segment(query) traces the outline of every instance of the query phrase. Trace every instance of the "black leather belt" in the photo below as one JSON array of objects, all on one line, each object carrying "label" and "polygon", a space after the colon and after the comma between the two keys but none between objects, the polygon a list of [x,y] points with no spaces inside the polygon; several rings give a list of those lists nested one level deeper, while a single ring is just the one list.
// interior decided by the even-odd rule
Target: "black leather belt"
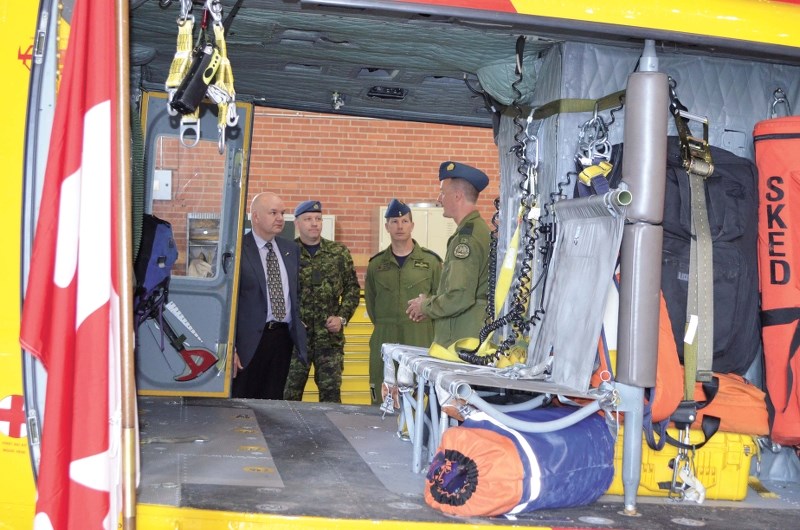
[{"label": "black leather belt", "polygon": [[269,330],[280,329],[284,329],[288,328],[288,323],[284,322],[276,321],[270,321],[266,323],[266,329]]}]

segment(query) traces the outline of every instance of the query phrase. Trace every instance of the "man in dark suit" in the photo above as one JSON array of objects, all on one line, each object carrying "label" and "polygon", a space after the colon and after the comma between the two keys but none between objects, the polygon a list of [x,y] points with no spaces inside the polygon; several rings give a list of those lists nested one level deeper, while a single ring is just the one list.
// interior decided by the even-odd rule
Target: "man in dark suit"
[{"label": "man in dark suit", "polygon": [[277,236],[283,231],[285,210],[282,200],[274,193],[267,192],[255,195],[250,206],[252,230],[244,236],[241,257],[233,377],[233,397],[242,398],[282,399],[293,349],[303,363],[307,362],[306,331],[299,315],[298,285],[299,253],[296,243]]}]

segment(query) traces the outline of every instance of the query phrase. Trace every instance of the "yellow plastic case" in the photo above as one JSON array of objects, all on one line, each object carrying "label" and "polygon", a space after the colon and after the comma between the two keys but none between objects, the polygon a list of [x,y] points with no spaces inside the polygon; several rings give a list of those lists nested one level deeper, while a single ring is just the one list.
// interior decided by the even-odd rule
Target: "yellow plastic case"
[{"label": "yellow plastic case", "polygon": [[[751,435],[718,432],[700,449],[695,452],[694,459],[695,475],[706,489],[706,499],[725,500],[743,500],[747,493],[751,459],[758,449]],[[669,463],[677,454],[677,448],[667,443],[661,451],[653,451],[643,438],[642,466],[640,482],[637,494],[641,496],[666,496],[674,474]],[[622,474],[622,454],[623,438],[621,429],[615,447],[615,475],[607,494],[623,495]],[[699,443],[703,438],[703,433],[698,430],[692,430],[689,435],[692,442]],[[678,430],[671,427],[668,431],[672,437],[677,439]]]}]

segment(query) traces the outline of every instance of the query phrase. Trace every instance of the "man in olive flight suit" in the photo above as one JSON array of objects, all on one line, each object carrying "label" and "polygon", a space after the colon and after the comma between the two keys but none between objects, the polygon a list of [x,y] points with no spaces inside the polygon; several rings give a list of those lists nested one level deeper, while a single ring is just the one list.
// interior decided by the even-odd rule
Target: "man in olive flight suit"
[{"label": "man in olive flight suit", "polygon": [[[360,287],[351,254],[343,244],[322,238],[322,209],[320,201],[304,201],[294,211],[296,225],[300,234],[296,241],[300,248],[300,316],[307,329],[307,345],[308,361],[314,365],[314,379],[319,391],[319,402],[341,403],[341,387],[344,362],[344,328],[358,306],[360,297]],[[309,367],[298,360],[291,363],[284,393],[284,399],[300,401],[309,375]]]},{"label": "man in olive flight suit", "polygon": [[412,237],[414,225],[410,208],[400,200],[394,199],[388,205],[385,215],[385,228],[390,235],[391,245],[371,258],[368,265],[365,282],[365,297],[367,312],[374,325],[374,329],[370,339],[370,387],[373,405],[381,403],[381,388],[383,381],[383,360],[381,354],[382,343],[393,343],[429,347],[433,339],[433,321],[414,322],[407,317],[406,312],[408,300],[422,294],[429,296],[434,294],[441,275],[442,260],[436,253],[419,245]]},{"label": "man in olive flight suit", "polygon": [[442,275],[435,296],[421,295],[408,302],[407,314],[411,320],[418,322],[428,319],[434,320],[434,342],[446,348],[459,339],[477,336],[484,323],[486,314],[489,268],[490,233],[487,224],[480,216],[476,204],[480,192],[488,185],[489,179],[482,171],[467,165],[449,161],[441,164],[439,173],[440,187],[439,201],[443,208],[443,215],[454,220],[458,225],[456,231],[449,240]]}]

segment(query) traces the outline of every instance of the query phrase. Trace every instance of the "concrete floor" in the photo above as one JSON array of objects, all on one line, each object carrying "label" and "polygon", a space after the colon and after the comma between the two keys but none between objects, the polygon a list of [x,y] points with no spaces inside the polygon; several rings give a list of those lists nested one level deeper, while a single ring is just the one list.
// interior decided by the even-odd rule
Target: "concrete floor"
[{"label": "concrete floor", "polygon": [[224,511],[354,519],[385,520],[434,523],[439,522],[497,526],[547,526],[569,528],[669,529],[685,526],[715,529],[795,529],[800,518],[800,483],[762,481],[773,496],[749,489],[744,501],[706,501],[701,505],[655,497],[638,497],[639,517],[622,516],[622,497],[606,495],[587,507],[532,512],[514,520],[503,518],[455,518],[428,507],[423,500],[424,475],[411,472],[411,444],[398,438],[396,417],[382,417],[378,407],[297,402],[195,398],[144,397],[139,400],[141,452],[141,482],[137,495],[139,503]]}]

